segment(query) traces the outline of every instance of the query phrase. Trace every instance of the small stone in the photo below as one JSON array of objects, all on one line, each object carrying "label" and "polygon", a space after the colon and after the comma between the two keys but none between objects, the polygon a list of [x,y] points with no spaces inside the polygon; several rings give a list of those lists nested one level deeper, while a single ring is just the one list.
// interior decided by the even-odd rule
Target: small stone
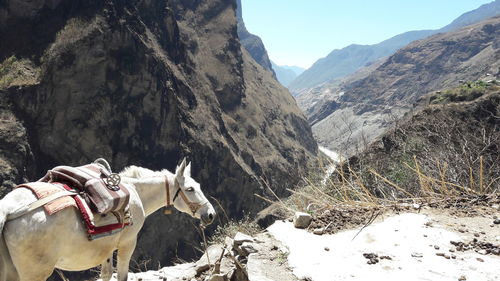
[{"label": "small stone", "polygon": [[479,237],[481,235],[478,233],[474,233],[475,238],[476,237]]},{"label": "small stone", "polygon": [[235,247],[241,245],[245,242],[254,242],[254,238],[248,235],[244,234],[238,231],[234,237],[233,242],[233,247]]},{"label": "small stone", "polygon": [[224,240],[224,244],[226,248],[230,250],[230,248],[231,250],[234,244],[234,240],[231,238],[227,236],[226,236]]},{"label": "small stone", "polygon": [[458,280],[459,281],[464,281],[468,279],[463,275],[459,277]]},{"label": "small stone", "polygon": [[500,219],[495,219],[493,223],[496,224],[500,224]]},{"label": "small stone", "polygon": [[196,274],[199,275],[204,272],[210,269],[210,265],[208,264],[203,264],[199,266],[196,269]]},{"label": "small stone", "polygon": [[242,251],[240,252],[239,250],[240,255],[245,256],[247,256],[252,253],[256,253],[258,252],[252,244],[253,243],[248,242],[244,242],[239,248]]},{"label": "small stone", "polygon": [[322,228],[318,228],[314,230],[313,233],[317,235],[323,235],[324,233],[324,229]]},{"label": "small stone", "polygon": [[427,237],[426,233],[425,235],[424,233],[423,237]]},{"label": "small stone", "polygon": [[209,281],[225,281],[226,279],[226,275],[221,273],[222,274],[214,274],[209,278],[205,280]]},{"label": "small stone", "polygon": [[452,253],[456,251],[453,249],[449,249],[449,252],[453,252]]},{"label": "small stone", "polygon": [[483,249],[479,250],[478,253],[482,255],[486,255],[487,253],[487,251]]},{"label": "small stone", "polygon": [[326,251],[330,251],[330,248],[328,247],[324,247],[325,252]]},{"label": "small stone", "polygon": [[363,253],[363,256],[368,259],[378,258],[378,255],[374,253]]},{"label": "small stone", "polygon": [[443,256],[444,258],[445,254],[441,252],[436,253],[437,256]]},{"label": "small stone", "polygon": [[424,254],[415,252],[410,255],[413,257],[417,258],[421,258],[424,256],[422,255]]},{"label": "small stone", "polygon": [[444,256],[446,259],[450,259],[451,258],[450,255],[446,254],[444,254]]},{"label": "small stone", "polygon": [[457,230],[461,233],[464,233],[465,231],[465,229],[461,228]]},{"label": "small stone", "polygon": [[434,244],[434,249],[439,250],[441,248],[439,246],[435,245]]},{"label": "small stone", "polygon": [[293,219],[294,227],[303,229],[308,227],[311,222],[312,218],[309,214],[301,212],[296,212]]},{"label": "small stone", "polygon": [[421,208],[420,204],[418,204],[416,203],[412,205],[413,209],[418,210]]},{"label": "small stone", "polygon": [[479,262],[483,262],[485,261],[481,258],[476,258]]},{"label": "small stone", "polygon": [[452,254],[451,257],[452,259],[456,259],[456,255],[454,254]]}]

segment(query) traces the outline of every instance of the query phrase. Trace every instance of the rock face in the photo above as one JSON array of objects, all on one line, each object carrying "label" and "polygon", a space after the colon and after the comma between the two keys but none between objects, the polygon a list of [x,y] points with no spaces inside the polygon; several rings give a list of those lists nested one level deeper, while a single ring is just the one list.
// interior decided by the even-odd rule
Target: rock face
[{"label": "rock face", "polygon": [[319,60],[301,75],[291,82],[289,88],[294,95],[298,95],[309,92],[311,88],[314,88],[324,83],[330,83],[349,75],[364,67],[369,65],[382,58],[393,54],[399,49],[416,40],[422,39],[434,34],[448,32],[470,25],[500,14],[500,0],[498,0],[483,5],[476,9],[462,15],[446,26],[442,28],[434,30],[423,30],[411,31],[400,34],[379,43],[371,45],[360,45],[354,44],[339,50],[334,50],[326,57]]},{"label": "rock face", "polygon": [[321,144],[348,154],[352,154],[364,149],[371,141],[405,113],[413,109],[413,104],[422,96],[430,92],[457,85],[460,80],[471,81],[482,78],[489,74],[493,77],[499,75],[500,41],[500,18],[496,17],[457,31],[435,35],[424,40],[417,41],[400,50],[386,60],[378,63],[375,69],[358,74],[359,79],[352,79],[344,84],[315,88],[325,97],[308,108],[309,122],[314,123],[313,130]]},{"label": "rock face", "polygon": [[241,0],[237,0],[237,25],[238,35],[240,39],[241,43],[250,54],[255,61],[259,64],[265,69],[271,72],[276,79],[276,76],[264,45],[260,37],[253,34],[249,33],[245,26],[242,15],[242,5]]},{"label": "rock face", "polygon": [[[205,193],[216,198],[229,215],[236,218],[257,212],[264,203],[253,195],[265,193],[264,180],[279,194],[284,194],[286,187],[292,187],[318,150],[306,120],[287,91],[242,48],[237,36],[237,25],[234,2],[230,0],[198,1],[171,0],[135,1],[32,1],[10,0],[8,5],[0,3],[0,73],[17,74],[16,80],[4,81],[0,102],[0,182],[4,190],[19,182],[38,179],[47,169],[59,164],[80,165],[101,156],[108,159],[116,171],[133,164],[155,169],[166,168],[172,171],[182,156],[186,156],[193,162],[193,176],[200,182]],[[150,260],[152,264],[172,262],[173,256],[188,257],[195,253],[187,244],[200,239],[188,216],[177,214],[167,217],[155,213],[147,222],[140,236],[134,259],[138,261]],[[31,75],[4,64],[9,59],[26,60],[40,75]]]}]

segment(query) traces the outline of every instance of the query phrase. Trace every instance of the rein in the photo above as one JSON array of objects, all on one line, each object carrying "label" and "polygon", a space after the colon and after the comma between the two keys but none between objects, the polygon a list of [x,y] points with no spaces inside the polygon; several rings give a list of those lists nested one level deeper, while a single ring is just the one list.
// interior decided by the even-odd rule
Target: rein
[{"label": "rein", "polygon": [[[174,183],[177,190],[172,201],[170,201],[170,194],[168,178],[166,176],[165,179],[165,184],[167,200],[167,207],[173,206],[175,201],[179,195],[180,195],[183,200],[189,208],[194,216],[196,212],[200,209],[200,208],[208,203],[208,200],[206,200],[202,203],[191,202],[187,197],[182,189],[179,185],[177,181],[174,179]],[[171,214],[171,210],[167,210],[166,209],[165,214]]]}]

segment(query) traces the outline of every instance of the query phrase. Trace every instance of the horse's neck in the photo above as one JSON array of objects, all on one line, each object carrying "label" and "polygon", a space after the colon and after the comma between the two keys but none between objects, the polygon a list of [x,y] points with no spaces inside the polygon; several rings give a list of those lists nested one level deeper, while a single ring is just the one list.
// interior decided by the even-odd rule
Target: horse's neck
[{"label": "horse's neck", "polygon": [[[148,216],[167,204],[166,188],[164,175],[158,177],[154,177],[143,179],[127,178],[123,181],[130,183],[134,185],[139,196],[142,202],[146,217]],[[169,191],[172,194],[174,183],[174,175],[168,175],[167,179],[169,183],[168,185]]]}]

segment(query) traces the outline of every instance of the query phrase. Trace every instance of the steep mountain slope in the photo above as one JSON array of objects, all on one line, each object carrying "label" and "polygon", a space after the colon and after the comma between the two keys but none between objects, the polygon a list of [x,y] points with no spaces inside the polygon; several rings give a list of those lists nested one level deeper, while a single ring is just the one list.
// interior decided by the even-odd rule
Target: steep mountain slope
[{"label": "steep mountain slope", "polygon": [[500,86],[496,84],[477,83],[472,85],[464,84],[458,87],[427,95],[419,104],[420,108],[399,122],[396,127],[385,133],[365,151],[350,159],[351,168],[363,175],[364,181],[371,189],[379,194],[385,190],[387,195],[388,186],[368,171],[371,169],[376,170],[390,181],[416,195],[421,188],[418,175],[408,167],[415,169],[417,160],[420,171],[430,178],[442,179],[452,184],[468,187],[478,190],[498,191],[500,187],[500,121],[498,117],[500,113]]},{"label": "steep mountain slope", "polygon": [[291,81],[292,81],[305,70],[299,67],[283,66],[277,65],[273,62],[271,61],[273,69],[276,74],[277,79],[280,83],[286,87],[288,86]]},{"label": "steep mountain slope", "polygon": [[339,50],[334,50],[326,57],[319,60],[310,68],[292,82],[289,87],[294,95],[299,95],[311,88],[316,87],[323,83],[343,77],[354,72],[364,66],[384,57],[391,55],[399,49],[413,41],[421,39],[437,33],[448,32],[486,19],[500,14],[500,0],[483,5],[477,9],[466,13],[462,15],[450,24],[440,29],[434,30],[409,31],[395,36],[389,39],[374,45],[358,45],[354,44]]},{"label": "steep mountain slope", "polygon": [[[309,121],[314,124],[313,131],[320,143],[333,149],[351,153],[366,146],[375,137],[380,134],[393,122],[405,113],[413,108],[413,103],[417,101],[419,97],[429,92],[452,86],[457,85],[459,80],[472,81],[483,77],[487,74],[499,75],[500,57],[500,16],[453,32],[438,34],[423,40],[417,41],[400,50],[386,60],[377,68],[367,74],[360,75],[361,79],[338,86],[335,91],[324,95],[325,99],[318,101],[309,110]],[[329,91],[324,89],[320,91]]]},{"label": "steep mountain slope", "polygon": [[260,64],[263,68],[272,72],[274,77],[277,75],[274,72],[273,67],[261,38],[253,34],[249,33],[245,26],[242,15],[242,5],[241,0],[236,0],[237,10],[237,27],[238,35],[242,44],[250,54],[255,61]]},{"label": "steep mountain slope", "polygon": [[[173,170],[180,159],[186,155],[193,164],[193,175],[201,184],[206,194],[217,198],[228,215],[235,218],[258,211],[264,203],[253,195],[264,193],[264,180],[280,195],[296,183],[318,150],[305,118],[288,92],[242,48],[237,36],[234,0],[194,1],[142,1],[39,1],[29,2],[12,0],[9,5],[0,4],[0,104],[0,181],[3,191],[22,181],[38,179],[47,169],[59,164],[80,165],[101,156],[108,159],[116,171],[133,164],[155,169],[166,168]],[[172,262],[173,257],[190,257],[196,252],[192,246],[200,241],[190,219],[183,215],[164,216],[156,214],[149,218],[140,236],[134,259],[138,262],[149,260],[153,264]]]}]

